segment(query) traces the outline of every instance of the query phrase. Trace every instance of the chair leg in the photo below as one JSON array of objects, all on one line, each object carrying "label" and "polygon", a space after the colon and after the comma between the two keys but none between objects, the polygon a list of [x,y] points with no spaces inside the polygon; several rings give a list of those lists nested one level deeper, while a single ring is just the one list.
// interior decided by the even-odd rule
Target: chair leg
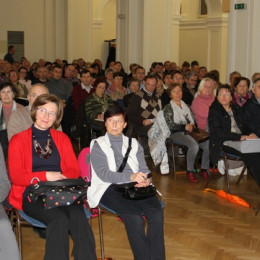
[{"label": "chair leg", "polygon": [[176,175],[176,171],[175,158],[174,149],[174,145],[173,144],[171,145],[172,153],[173,166],[174,176],[174,177],[175,182],[177,178]]},{"label": "chair leg", "polygon": [[230,192],[230,185],[228,171],[228,164],[226,156],[224,158],[225,169],[225,173],[226,177],[225,175],[226,179],[227,187],[227,191]]},{"label": "chair leg", "polygon": [[208,172],[209,176],[208,180],[205,185],[204,188],[204,189],[208,187],[210,180],[215,171],[216,166],[213,166],[213,167],[212,171],[209,170]]},{"label": "chair leg", "polygon": [[99,229],[100,239],[101,255],[101,259],[104,260],[105,260],[104,247],[103,229],[102,219],[102,215],[100,207],[98,205],[98,215]]},{"label": "chair leg", "polygon": [[18,245],[20,252],[21,260],[22,258],[22,238],[21,225],[21,221],[19,215],[18,211],[17,213],[16,211],[16,217],[17,217],[16,219],[17,223],[16,228],[18,241]]},{"label": "chair leg", "polygon": [[245,164],[242,170],[236,183],[236,185],[239,185],[240,182],[243,177],[245,172],[247,168],[247,167]]}]

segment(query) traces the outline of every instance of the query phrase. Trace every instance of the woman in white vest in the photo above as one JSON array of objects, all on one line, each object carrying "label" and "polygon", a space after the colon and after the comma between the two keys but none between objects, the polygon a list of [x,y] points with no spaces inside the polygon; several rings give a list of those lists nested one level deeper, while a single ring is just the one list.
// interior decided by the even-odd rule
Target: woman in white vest
[{"label": "woman in white vest", "polygon": [[[129,145],[129,138],[123,135],[123,131],[127,124],[126,114],[120,106],[115,106],[108,108],[104,115],[104,120],[107,131],[106,134],[91,142],[91,154],[92,176],[91,185],[88,190],[88,202],[91,208],[96,206],[100,203],[116,212],[121,217],[124,222],[135,260],[152,260],[150,259],[164,260],[165,256],[163,226],[163,211],[160,202],[156,196],[139,200],[133,200],[123,197],[122,193],[115,190],[116,184],[137,182],[136,187],[144,187],[150,185],[151,179],[146,176],[150,172],[145,161],[143,149],[136,139],[132,139],[131,149],[125,166],[122,172],[118,170],[122,163]],[[147,217],[147,229],[145,232],[145,222],[142,215]]]}]

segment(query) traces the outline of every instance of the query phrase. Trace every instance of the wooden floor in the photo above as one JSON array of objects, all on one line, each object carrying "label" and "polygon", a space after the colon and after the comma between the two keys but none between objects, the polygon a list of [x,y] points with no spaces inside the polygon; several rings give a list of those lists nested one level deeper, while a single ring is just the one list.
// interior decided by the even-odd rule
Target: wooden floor
[{"label": "wooden floor", "polygon": [[[166,175],[160,175],[158,167],[153,166],[151,159],[147,161],[153,173],[153,179],[158,189],[163,195],[162,199],[166,206],[164,210],[165,214],[165,239],[166,255],[168,260],[197,260],[214,260],[240,260],[244,259],[253,260],[260,259],[260,215],[255,217],[253,208],[246,208],[227,201],[214,193],[208,192],[203,192],[204,180],[198,176],[199,183],[195,184],[188,182],[184,174],[177,174],[177,181],[174,181],[173,173]],[[105,248],[105,254],[115,260],[133,260],[123,223],[118,221],[116,216],[105,212],[103,215]],[[31,228],[23,228],[23,260],[29,260],[42,259],[44,254],[44,248],[45,240],[41,239],[33,232]],[[238,188],[235,184],[236,177],[231,177],[231,192],[242,197],[253,206],[257,205],[259,197],[260,191],[250,174],[242,179]],[[216,189],[221,189],[225,188],[224,176],[219,175],[215,175],[209,187]],[[96,248],[97,256],[100,257],[100,250],[97,219],[93,219],[92,226],[96,240]],[[179,159],[178,165],[184,165],[184,159]]]}]

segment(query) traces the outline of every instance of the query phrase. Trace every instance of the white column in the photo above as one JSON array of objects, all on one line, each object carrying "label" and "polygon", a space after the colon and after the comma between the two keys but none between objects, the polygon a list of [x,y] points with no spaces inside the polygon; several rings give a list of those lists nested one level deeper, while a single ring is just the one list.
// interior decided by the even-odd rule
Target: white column
[{"label": "white column", "polygon": [[55,56],[55,26],[54,7],[54,0],[45,0],[44,3],[44,58],[47,60],[53,61]]},{"label": "white column", "polygon": [[[260,62],[259,57],[260,53],[259,46],[260,37],[259,30],[260,19],[259,15],[260,1],[258,0],[245,0],[241,1],[235,0],[231,0],[230,7],[229,29],[228,48],[228,55],[227,68],[228,74],[235,70],[239,71],[242,75],[247,77],[251,79],[252,73],[260,71]],[[235,10],[234,5],[241,2],[245,4],[245,9],[239,10]]]},{"label": "white column", "polygon": [[136,62],[143,66],[148,70],[153,61],[164,61],[173,57],[172,44],[173,37],[172,36],[173,31],[172,24],[172,0],[162,0],[159,2],[155,0],[118,0],[117,18],[117,59],[121,61],[125,68],[132,62]]}]

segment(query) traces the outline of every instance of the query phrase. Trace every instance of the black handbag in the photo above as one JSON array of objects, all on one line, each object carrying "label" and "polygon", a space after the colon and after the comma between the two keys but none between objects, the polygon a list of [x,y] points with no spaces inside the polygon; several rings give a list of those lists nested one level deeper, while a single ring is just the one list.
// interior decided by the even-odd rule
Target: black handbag
[{"label": "black handbag", "polygon": [[[90,187],[90,182],[86,182],[86,181],[80,178],[76,179],[67,179],[56,181],[48,181],[42,182],[37,179],[39,178],[33,178],[29,187],[29,191],[28,200],[31,201],[35,201],[39,199],[39,198],[43,200],[44,208],[47,209],[51,209],[56,207],[73,205],[78,204],[83,204],[86,200],[87,197],[86,192],[89,185]],[[36,181],[36,183],[33,182]]]},{"label": "black handbag", "polygon": [[[144,199],[155,196],[157,191],[155,185],[151,184],[145,187],[133,187],[138,183],[136,182],[130,182],[132,183],[120,184],[115,184],[114,186],[114,190],[122,193],[123,197],[134,200]],[[118,172],[122,172],[125,167],[128,157],[132,147],[131,146],[132,139],[130,137],[127,151],[123,160],[122,163],[117,171]],[[147,174],[147,178],[151,178],[151,173]]]}]

